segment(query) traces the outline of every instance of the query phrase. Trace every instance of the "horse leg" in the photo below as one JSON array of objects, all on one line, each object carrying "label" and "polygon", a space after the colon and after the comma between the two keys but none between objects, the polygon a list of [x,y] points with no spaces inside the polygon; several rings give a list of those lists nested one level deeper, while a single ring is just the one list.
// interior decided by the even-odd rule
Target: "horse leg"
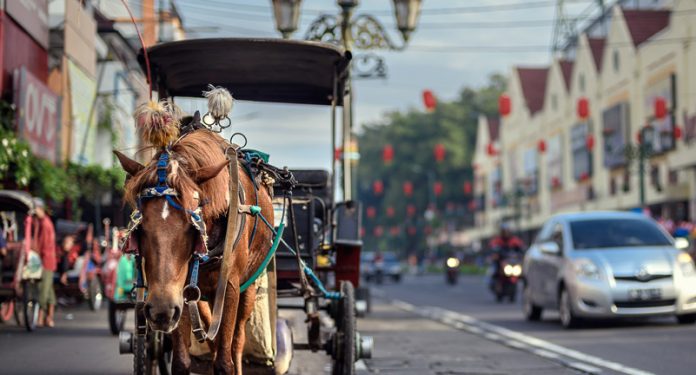
[{"label": "horse leg", "polygon": [[172,374],[190,374],[191,360],[189,350],[191,343],[191,328],[190,315],[185,311],[181,316],[178,326],[172,333],[173,354],[172,363]]},{"label": "horse leg", "polygon": [[246,324],[250,317],[254,307],[256,295],[256,289],[253,287],[248,289],[240,297],[239,310],[238,312],[236,329],[232,344],[232,356],[235,366],[238,375],[242,375],[243,353],[246,337]]},{"label": "horse leg", "polygon": [[214,374],[234,374],[234,367],[231,354],[233,334],[235,332],[238,309],[240,299],[239,290],[239,282],[229,280],[224,302],[224,306],[220,328],[216,338],[216,353],[214,363]]}]

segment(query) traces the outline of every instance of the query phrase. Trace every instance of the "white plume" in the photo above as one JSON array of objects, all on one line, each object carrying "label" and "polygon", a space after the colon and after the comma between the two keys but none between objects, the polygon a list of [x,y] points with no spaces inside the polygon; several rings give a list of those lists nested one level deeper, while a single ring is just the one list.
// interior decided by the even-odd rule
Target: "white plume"
[{"label": "white plume", "polygon": [[210,83],[208,87],[209,90],[203,92],[204,97],[208,99],[208,112],[217,120],[227,117],[233,108],[234,100],[232,96],[228,90],[222,87],[216,87]]}]

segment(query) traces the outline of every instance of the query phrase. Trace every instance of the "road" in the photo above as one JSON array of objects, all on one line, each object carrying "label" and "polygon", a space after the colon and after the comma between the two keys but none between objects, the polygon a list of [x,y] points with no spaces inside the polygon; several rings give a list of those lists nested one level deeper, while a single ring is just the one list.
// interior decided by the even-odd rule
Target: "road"
[{"label": "road", "polygon": [[423,276],[421,277],[407,277],[401,284],[385,284],[377,287],[378,293],[394,299],[407,302],[417,311],[425,307],[433,307],[455,312],[500,327],[589,355],[650,373],[676,375],[693,375],[696,367],[696,357],[693,353],[696,348],[696,325],[685,326],[676,324],[675,319],[669,317],[644,320],[599,322],[577,330],[562,330],[556,312],[544,312],[542,322],[528,322],[523,320],[520,304],[496,303],[486,287],[484,279],[478,276],[468,276],[460,278],[460,283],[453,287],[445,285],[443,276]]}]

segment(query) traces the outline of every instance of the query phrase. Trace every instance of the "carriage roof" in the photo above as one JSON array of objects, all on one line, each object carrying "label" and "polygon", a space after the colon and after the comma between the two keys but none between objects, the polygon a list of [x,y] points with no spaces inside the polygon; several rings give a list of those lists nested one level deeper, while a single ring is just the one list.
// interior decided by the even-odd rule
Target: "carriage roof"
[{"label": "carriage roof", "polygon": [[0,190],[0,211],[10,211],[29,212],[33,208],[33,204],[32,197],[29,193],[23,191],[7,190]]},{"label": "carriage roof", "polygon": [[[213,38],[180,41],[158,44],[148,49],[151,68],[153,89],[160,91],[160,95],[173,96],[199,97],[209,84],[222,86],[230,90],[236,99],[253,101],[302,104],[330,105],[335,83],[337,88],[336,104],[342,105],[344,83],[351,54],[336,46],[324,43],[270,39]],[[139,58],[142,68],[146,70],[142,50]]]}]

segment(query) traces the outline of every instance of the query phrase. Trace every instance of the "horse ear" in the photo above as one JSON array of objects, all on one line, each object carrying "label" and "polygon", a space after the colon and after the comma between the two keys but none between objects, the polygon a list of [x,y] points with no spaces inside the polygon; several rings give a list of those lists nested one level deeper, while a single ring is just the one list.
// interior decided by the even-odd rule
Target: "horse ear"
[{"label": "horse ear", "polygon": [[194,180],[198,185],[202,184],[211,179],[215,177],[228,165],[229,161],[225,161],[218,165],[213,165],[201,168],[196,172],[194,176]]},{"label": "horse ear", "polygon": [[129,158],[121,152],[114,150],[113,152],[118,159],[123,169],[131,176],[135,176],[139,172],[144,169],[144,166],[136,161]]}]

